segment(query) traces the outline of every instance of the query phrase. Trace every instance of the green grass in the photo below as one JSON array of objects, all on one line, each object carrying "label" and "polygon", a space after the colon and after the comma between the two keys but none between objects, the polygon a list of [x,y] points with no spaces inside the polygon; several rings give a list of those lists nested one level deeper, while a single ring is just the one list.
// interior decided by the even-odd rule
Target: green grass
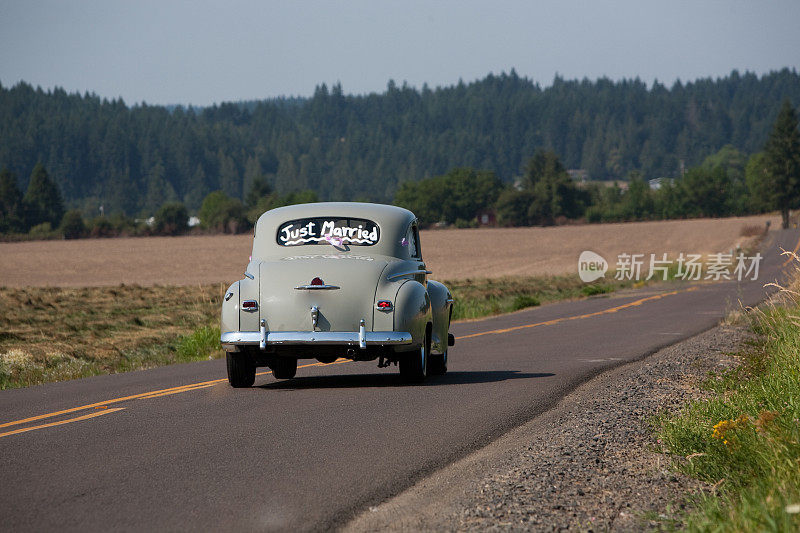
[{"label": "green grass", "polygon": [[221,356],[220,333],[219,327],[205,326],[196,330],[189,335],[182,337],[177,344],[176,351],[176,359],[180,362],[187,362],[208,359],[212,355]]},{"label": "green grass", "polygon": [[787,307],[772,307],[753,316],[753,327],[761,339],[741,354],[741,366],[711,378],[706,382],[711,398],[689,403],[680,414],[664,416],[660,421],[659,437],[668,451],[676,456],[676,468],[708,484],[708,489],[695,496],[695,510],[685,517],[687,529],[695,531],[800,531],[800,508],[792,507],[800,504],[800,355],[800,307],[793,304]]},{"label": "green grass", "polygon": [[577,276],[552,276],[548,277],[506,277],[494,279],[470,279],[444,282],[451,291],[455,301],[452,320],[473,319],[515,311],[561,300],[581,298],[594,295],[608,293],[621,288],[632,286],[634,282],[609,279],[588,284],[581,282]]}]

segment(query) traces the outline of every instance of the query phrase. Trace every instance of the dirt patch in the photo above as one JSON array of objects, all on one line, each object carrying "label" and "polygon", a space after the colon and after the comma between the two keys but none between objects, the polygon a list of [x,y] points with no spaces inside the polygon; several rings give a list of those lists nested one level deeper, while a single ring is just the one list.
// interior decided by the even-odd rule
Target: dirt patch
[{"label": "dirt patch", "polygon": [[[743,228],[761,226],[769,219],[774,229],[779,224],[777,217],[764,215],[755,217],[551,227],[547,228],[504,228],[431,230],[423,232],[421,239],[426,263],[434,271],[433,279],[449,280],[511,276],[536,276],[575,273],[577,268],[577,258],[582,250],[591,250],[601,254],[613,264],[619,253],[705,253],[729,250],[749,237],[742,236]],[[191,285],[234,281],[241,278],[252,248],[252,235],[99,239],[0,243],[0,287],[49,286],[73,287],[127,284],[152,285]]]}]

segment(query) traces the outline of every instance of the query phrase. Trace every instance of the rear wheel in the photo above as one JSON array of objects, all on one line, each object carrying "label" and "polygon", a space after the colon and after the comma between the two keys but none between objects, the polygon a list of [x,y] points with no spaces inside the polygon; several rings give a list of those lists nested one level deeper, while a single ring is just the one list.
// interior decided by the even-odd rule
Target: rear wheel
[{"label": "rear wheel", "polygon": [[428,369],[428,375],[444,375],[447,371],[447,358],[448,354],[446,349],[443,354],[432,354],[429,356]]},{"label": "rear wheel", "polygon": [[256,368],[253,360],[247,353],[239,352],[227,352],[226,357],[227,369],[229,384],[235,388],[244,388],[251,387],[255,380],[255,372]]},{"label": "rear wheel", "polygon": [[278,379],[290,379],[295,377],[297,369],[297,359],[290,357],[276,357],[274,361],[270,366],[273,372],[273,376]]},{"label": "rear wheel", "polygon": [[427,332],[422,345],[419,349],[404,355],[399,362],[400,373],[403,378],[409,381],[419,382],[424,380],[428,373],[428,368],[429,338]]}]

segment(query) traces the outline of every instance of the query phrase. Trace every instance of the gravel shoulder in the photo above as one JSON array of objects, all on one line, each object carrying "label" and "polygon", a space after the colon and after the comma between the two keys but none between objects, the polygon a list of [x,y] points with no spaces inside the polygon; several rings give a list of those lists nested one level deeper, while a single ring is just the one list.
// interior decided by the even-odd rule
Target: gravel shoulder
[{"label": "gravel shoulder", "polygon": [[342,528],[346,531],[439,531],[534,530],[635,531],[658,528],[681,513],[686,493],[700,487],[697,482],[671,472],[667,455],[660,454],[650,421],[658,413],[680,408],[684,403],[703,394],[698,386],[711,370],[721,370],[735,364],[734,354],[752,334],[745,325],[722,325],[664,349],[640,361],[601,374],[566,396],[555,408],[512,431],[486,447],[438,471],[401,494],[363,512]]}]

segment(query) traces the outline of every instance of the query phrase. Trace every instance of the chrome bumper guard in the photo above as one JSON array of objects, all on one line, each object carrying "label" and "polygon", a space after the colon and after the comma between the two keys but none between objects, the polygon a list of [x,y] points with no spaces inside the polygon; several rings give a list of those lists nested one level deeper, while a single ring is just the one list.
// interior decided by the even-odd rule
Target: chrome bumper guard
[{"label": "chrome bumper guard", "polygon": [[383,331],[364,331],[361,327],[359,331],[326,332],[314,331],[284,331],[280,332],[236,331],[222,333],[220,341],[225,351],[234,352],[238,351],[240,346],[260,346],[263,350],[266,346],[295,345],[334,345],[359,347],[363,349],[370,346],[408,345],[412,343],[412,334],[405,332]]}]

